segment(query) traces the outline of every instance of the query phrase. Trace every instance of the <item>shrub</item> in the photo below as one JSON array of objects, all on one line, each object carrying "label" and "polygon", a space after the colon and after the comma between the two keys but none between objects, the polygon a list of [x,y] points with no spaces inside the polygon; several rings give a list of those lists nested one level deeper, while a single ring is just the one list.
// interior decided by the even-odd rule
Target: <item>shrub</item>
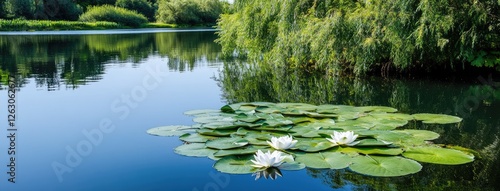
[{"label": "shrub", "polygon": [[81,15],[79,20],[88,22],[105,21],[115,22],[122,25],[133,27],[137,27],[148,22],[147,18],[145,16],[134,11],[128,10],[124,8],[107,5],[91,7],[88,11]]},{"label": "shrub", "polygon": [[115,5],[118,7],[121,7],[130,10],[136,11],[141,14],[142,14],[147,17],[149,21],[154,21],[155,9],[151,4],[151,3],[146,0],[117,0]]},{"label": "shrub", "polygon": [[202,24],[215,24],[219,16],[223,10],[223,2],[216,0],[161,0],[159,2],[157,16],[157,21],[166,23],[185,24],[191,25]]}]

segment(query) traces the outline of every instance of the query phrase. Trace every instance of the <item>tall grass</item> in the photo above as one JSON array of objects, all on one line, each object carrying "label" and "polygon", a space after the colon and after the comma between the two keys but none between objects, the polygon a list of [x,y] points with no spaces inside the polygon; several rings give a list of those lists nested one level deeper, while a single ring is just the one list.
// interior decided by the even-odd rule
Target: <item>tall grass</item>
[{"label": "tall grass", "polygon": [[113,29],[122,28],[124,27],[114,22],[101,21],[95,22],[68,21],[58,21],[36,20],[24,20],[20,19],[12,20],[6,20],[0,19],[0,31],[33,31],[56,30],[88,30],[109,29]]}]

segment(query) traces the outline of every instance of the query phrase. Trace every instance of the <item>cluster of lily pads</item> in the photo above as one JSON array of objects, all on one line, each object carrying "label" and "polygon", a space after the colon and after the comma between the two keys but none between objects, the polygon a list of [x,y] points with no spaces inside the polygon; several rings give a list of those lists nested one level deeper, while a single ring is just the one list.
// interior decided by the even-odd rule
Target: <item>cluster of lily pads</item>
[{"label": "cluster of lily pads", "polygon": [[440,136],[432,131],[412,129],[400,129],[411,121],[420,121],[424,123],[447,124],[461,122],[461,118],[449,115],[424,113],[411,115],[397,112],[397,109],[383,106],[368,106],[360,107],[341,105],[314,105],[302,103],[285,103],[251,102],[226,105],[217,110],[195,110],[184,113],[196,117],[192,120],[197,124],[190,126],[167,126],[148,129],[149,134],[161,136],[178,136],[186,143],[174,149],[176,153],[187,156],[200,157],[208,157],[215,160],[214,168],[222,172],[236,174],[255,174],[257,178],[261,176],[274,178],[281,175],[280,170],[299,170],[306,167],[320,169],[341,169],[348,168],[352,171],[363,174],[382,177],[401,176],[418,172],[423,168],[419,162],[450,165],[464,164],[474,161],[474,155],[466,149],[461,147],[445,148],[441,145],[430,142]]}]

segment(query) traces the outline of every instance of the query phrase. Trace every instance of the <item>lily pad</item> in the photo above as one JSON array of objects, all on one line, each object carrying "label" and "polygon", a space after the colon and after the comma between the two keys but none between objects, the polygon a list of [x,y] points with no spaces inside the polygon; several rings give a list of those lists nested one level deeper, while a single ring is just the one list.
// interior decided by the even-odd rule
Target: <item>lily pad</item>
[{"label": "lily pad", "polygon": [[196,129],[190,126],[175,125],[173,126],[164,126],[160,127],[152,128],[148,130],[147,131],[148,134],[159,136],[179,136],[187,133],[192,132]]},{"label": "lily pad", "polygon": [[358,141],[360,142],[354,146],[357,146],[355,147],[366,146],[386,146],[392,144],[391,142],[381,141],[374,139],[363,139]]},{"label": "lily pad", "polygon": [[259,150],[263,150],[261,151],[265,152],[268,150],[265,148],[271,148],[268,146],[256,146],[248,145],[248,146],[236,148],[234,149],[220,150],[215,153],[214,152],[214,156],[219,157],[221,157],[233,155],[244,155],[253,154],[257,152]]},{"label": "lily pad", "polygon": [[305,168],[306,166],[305,164],[298,162],[286,162],[282,164],[279,167],[279,169],[284,170],[300,170]]},{"label": "lily pad", "polygon": [[242,126],[237,124],[229,122],[211,122],[213,123],[208,123],[201,126],[209,129],[235,129]]},{"label": "lily pad", "polygon": [[192,133],[194,134],[185,134],[179,137],[180,140],[191,143],[204,143],[208,141],[209,140],[217,139],[218,137],[211,136],[201,135],[197,133]]},{"label": "lily pad", "polygon": [[213,129],[204,128],[196,130],[196,132],[202,135],[215,136],[228,136],[234,133],[234,130],[232,129]]},{"label": "lily pad", "polygon": [[227,122],[227,123],[236,121],[236,119],[235,119],[230,116],[203,116],[201,117],[197,117],[193,119],[194,122],[199,123],[206,124],[206,123],[223,122]]},{"label": "lily pad", "polygon": [[409,147],[402,155],[405,157],[413,159],[422,162],[432,163],[436,164],[455,165],[468,163],[474,161],[474,156],[465,153],[457,150],[444,148],[434,147],[413,147],[415,148]]},{"label": "lily pad", "polygon": [[221,107],[221,111],[225,113],[235,113],[235,111],[232,107],[228,105],[225,105]]},{"label": "lily pad", "polygon": [[358,155],[358,153],[364,154],[367,155],[374,155],[372,154],[381,155],[391,155],[395,156],[400,154],[403,153],[403,149],[401,148],[378,147],[340,147],[336,148],[331,150],[333,150],[351,155]]},{"label": "lily pad", "polygon": [[419,163],[413,160],[407,159],[402,157],[392,156],[371,156],[368,155],[364,156],[358,156],[353,159],[353,163],[348,167],[355,172],[372,176],[387,177],[401,176],[415,173],[420,171],[422,167]]},{"label": "lily pad", "polygon": [[462,118],[454,116],[442,114],[436,114],[423,113],[419,114],[415,114],[411,115],[417,120],[421,120],[424,123],[429,123],[444,124],[457,123],[462,121]]},{"label": "lily pad", "polygon": [[206,157],[216,152],[218,150],[211,149],[206,147],[204,143],[192,143],[188,144],[184,144],[175,148],[175,152],[181,155],[197,157]]},{"label": "lily pad", "polygon": [[235,119],[238,119],[236,120],[249,123],[253,123],[259,120],[264,119],[262,118],[252,114],[242,114],[244,113],[240,114],[236,116],[235,115]]},{"label": "lily pad", "polygon": [[358,109],[360,109],[366,112],[370,112],[374,111],[381,112],[386,112],[390,113],[397,112],[398,110],[394,108],[385,106],[361,106],[363,107],[358,107]]},{"label": "lily pad", "polygon": [[253,155],[241,155],[239,156],[226,156],[219,160],[214,164],[214,168],[221,172],[235,174],[248,174],[259,171],[258,170],[258,169],[251,166],[253,164],[250,160],[254,159]]},{"label": "lily pad", "polygon": [[213,140],[207,141],[206,144],[207,147],[217,149],[230,149],[235,148],[242,147],[248,144],[248,141],[245,139],[237,137],[233,137],[235,138],[221,138]]},{"label": "lily pad", "polygon": [[300,139],[298,138],[297,137],[298,143],[294,146],[300,150],[307,152],[316,152],[328,149],[336,146],[336,145],[329,141],[323,138],[314,138],[308,139],[304,138]]},{"label": "lily pad", "polygon": [[294,159],[298,162],[304,163],[307,167],[321,169],[342,169],[348,167],[352,161],[352,158],[347,155],[343,154],[339,152],[320,152],[318,153],[296,153],[296,158]]},{"label": "lily pad", "polygon": [[393,132],[401,132],[409,134],[416,138],[424,140],[433,140],[439,138],[440,135],[437,133],[431,131],[423,130],[405,129],[407,130],[396,130]]}]

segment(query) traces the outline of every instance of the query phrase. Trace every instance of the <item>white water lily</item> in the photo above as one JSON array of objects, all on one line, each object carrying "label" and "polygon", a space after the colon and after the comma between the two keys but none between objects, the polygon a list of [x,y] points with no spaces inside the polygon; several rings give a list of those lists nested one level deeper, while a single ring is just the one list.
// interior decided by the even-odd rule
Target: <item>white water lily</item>
[{"label": "white water lily", "polygon": [[325,138],[329,141],[335,144],[336,145],[342,145],[353,146],[359,143],[361,141],[355,141],[358,136],[359,135],[355,135],[353,131],[341,132],[334,131],[332,136],[331,134],[331,138],[333,139]]},{"label": "white water lily", "polygon": [[272,137],[271,140],[266,142],[272,147],[278,150],[285,150],[294,147],[297,142],[298,142],[297,140],[293,140],[292,136],[288,135],[289,136],[283,136],[278,138],[276,137]]},{"label": "white water lily", "polygon": [[[269,150],[265,153],[260,150],[258,150],[256,154],[254,156],[255,160],[250,160],[255,164],[250,166],[252,166],[258,168],[263,168],[276,167],[280,166],[283,162],[289,161],[291,156],[287,155],[284,155],[282,152],[278,151],[273,151],[272,154]],[[290,159],[293,160],[293,159],[294,158]]]}]

